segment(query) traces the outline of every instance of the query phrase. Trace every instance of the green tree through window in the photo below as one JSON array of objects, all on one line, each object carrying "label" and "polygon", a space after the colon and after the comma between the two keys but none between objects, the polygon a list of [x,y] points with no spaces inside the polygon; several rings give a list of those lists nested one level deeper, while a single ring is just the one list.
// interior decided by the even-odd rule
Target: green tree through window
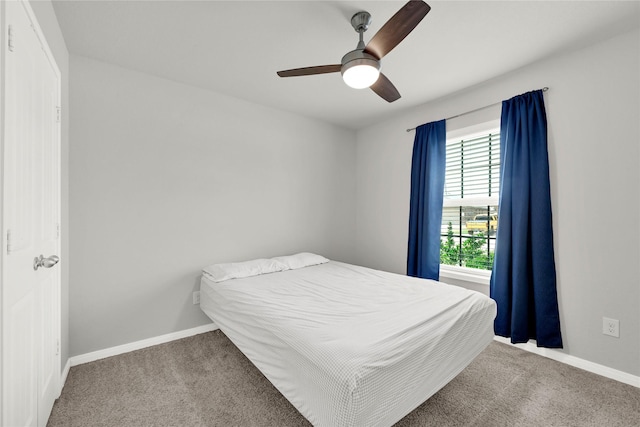
[{"label": "green tree through window", "polygon": [[446,240],[441,240],[440,245],[440,264],[461,266],[470,268],[491,270],[493,264],[494,252],[487,250],[488,239],[483,232],[466,238],[459,245],[455,242],[452,222],[448,222],[448,226]]}]

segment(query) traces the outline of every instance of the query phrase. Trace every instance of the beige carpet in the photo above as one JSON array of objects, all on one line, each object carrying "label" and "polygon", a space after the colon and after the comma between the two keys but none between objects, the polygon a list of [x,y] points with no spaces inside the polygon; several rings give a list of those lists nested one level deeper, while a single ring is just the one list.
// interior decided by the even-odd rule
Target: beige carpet
[{"label": "beige carpet", "polygon": [[[219,330],[71,368],[62,396],[54,406],[48,426],[111,426],[115,427],[168,426],[310,426],[308,422],[269,382]],[[640,426],[640,389],[598,376],[494,341],[470,366],[439,392],[399,422],[395,426],[604,426]]]}]

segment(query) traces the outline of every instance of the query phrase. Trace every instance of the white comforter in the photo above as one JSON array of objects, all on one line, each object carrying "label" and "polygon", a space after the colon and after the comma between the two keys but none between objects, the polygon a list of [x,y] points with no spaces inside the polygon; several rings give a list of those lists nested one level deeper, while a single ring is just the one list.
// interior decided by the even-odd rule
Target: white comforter
[{"label": "white comforter", "polygon": [[482,294],[442,283],[399,275],[332,261],[320,265],[216,283],[203,276],[201,284],[201,308],[303,415],[315,426],[388,426],[399,420],[446,384],[475,358],[492,340],[495,302]]}]

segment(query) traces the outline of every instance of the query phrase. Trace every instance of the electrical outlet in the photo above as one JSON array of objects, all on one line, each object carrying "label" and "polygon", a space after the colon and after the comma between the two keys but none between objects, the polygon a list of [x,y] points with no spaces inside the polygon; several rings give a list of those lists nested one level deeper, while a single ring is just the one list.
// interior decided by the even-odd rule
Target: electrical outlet
[{"label": "electrical outlet", "polygon": [[603,334],[619,338],[619,321],[620,320],[603,317]]},{"label": "electrical outlet", "polygon": [[193,304],[195,305],[200,304],[200,291],[197,291],[193,292]]}]

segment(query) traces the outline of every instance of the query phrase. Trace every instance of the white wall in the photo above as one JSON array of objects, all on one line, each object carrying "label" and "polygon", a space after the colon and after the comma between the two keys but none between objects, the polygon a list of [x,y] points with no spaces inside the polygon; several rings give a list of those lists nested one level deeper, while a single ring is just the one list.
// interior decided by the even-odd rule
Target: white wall
[{"label": "white wall", "polygon": [[[549,147],[553,218],[561,324],[565,348],[565,353],[635,375],[640,375],[640,171],[640,33],[635,31],[581,50],[552,58],[451,96],[419,107],[359,132],[357,136],[357,217],[356,250],[358,264],[401,273],[406,271],[407,237],[411,155],[414,133],[406,133],[404,129],[448,117],[546,86],[551,89],[545,95],[549,128]],[[620,319],[620,338],[605,337],[602,333],[602,316]]]},{"label": "white wall", "polygon": [[61,281],[61,370],[65,366],[69,357],[69,273],[70,269],[69,246],[69,118],[68,110],[69,100],[69,54],[51,2],[47,1],[31,1],[30,5],[33,10],[61,73],[61,106],[62,110],[61,125],[61,252],[60,257]]},{"label": "white wall", "polygon": [[71,293],[71,356],[195,327],[210,322],[192,302],[192,291],[199,289],[200,268],[210,264],[309,251],[352,263],[355,237],[355,133],[331,125],[85,58],[71,55],[71,243],[73,262]]}]

